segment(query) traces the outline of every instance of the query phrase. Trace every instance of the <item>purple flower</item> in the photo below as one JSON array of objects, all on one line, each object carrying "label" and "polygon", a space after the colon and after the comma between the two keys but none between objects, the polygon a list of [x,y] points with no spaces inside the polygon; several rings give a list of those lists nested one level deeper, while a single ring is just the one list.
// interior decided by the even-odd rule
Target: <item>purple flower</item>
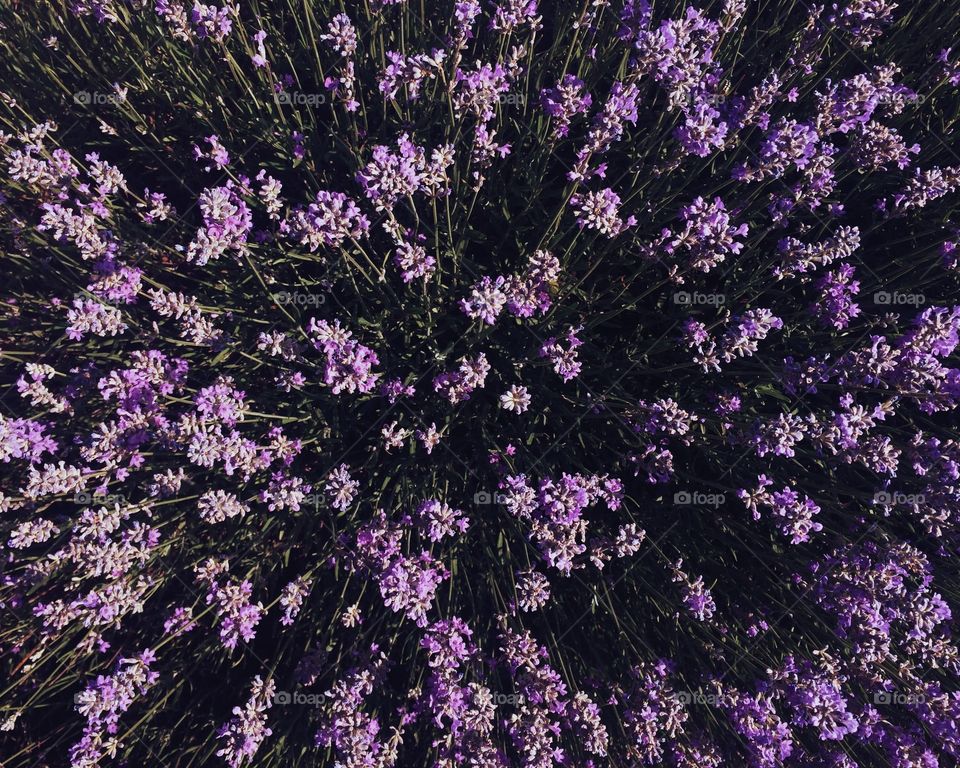
[{"label": "purple flower", "polygon": [[275,684],[271,678],[265,684],[260,677],[256,675],[251,686],[251,696],[243,707],[233,707],[234,718],[222,726],[217,732],[217,736],[223,743],[216,755],[224,759],[231,768],[239,768],[256,754],[262,741],[272,735],[272,730],[266,726],[267,718],[266,711],[271,708],[275,693]]},{"label": "purple flower", "polygon": [[500,396],[500,407],[505,410],[519,414],[524,412],[530,407],[531,398],[526,387],[514,385]]},{"label": "purple flower", "polygon": [[634,84],[625,84],[619,81],[614,83],[600,113],[596,115],[589,133],[587,144],[578,151],[574,169],[567,174],[570,181],[581,181],[598,174],[597,170],[589,171],[589,165],[593,158],[606,152],[622,137],[628,123],[635,124],[638,119],[638,106],[639,88]]},{"label": "purple flower", "polygon": [[465,533],[469,525],[469,521],[461,510],[454,509],[447,504],[433,499],[429,499],[421,503],[417,511],[417,520],[420,527],[431,541],[437,542],[448,536],[454,536],[456,532]]},{"label": "purple flower", "polygon": [[346,240],[360,240],[367,236],[370,224],[369,220],[360,210],[356,202],[343,193],[335,192],[319,191],[313,201],[306,209],[300,208],[295,209],[280,223],[280,232],[303,245],[313,252],[322,246],[333,248],[341,247]]},{"label": "purple flower", "polygon": [[650,260],[658,260],[662,258],[661,254],[686,256],[686,262],[692,269],[706,273],[725,261],[728,256],[739,254],[744,245],[735,238],[747,236],[748,228],[746,224],[734,225],[722,199],[718,197],[709,202],[699,196],[679,212],[684,227],[677,230],[664,229],[659,239],[641,250]]},{"label": "purple flower", "polygon": [[727,123],[720,120],[721,114],[707,103],[699,102],[687,111],[684,124],[675,130],[675,134],[685,152],[701,157],[705,157],[715,150],[723,148],[728,131]]},{"label": "purple flower", "polygon": [[454,405],[469,400],[472,393],[475,389],[483,387],[490,367],[485,354],[481,353],[473,358],[461,358],[458,370],[442,374],[434,378],[433,382],[434,390],[439,393]]},{"label": "purple flower", "polygon": [[507,303],[507,296],[504,290],[505,278],[501,277],[492,278],[485,276],[473,287],[470,297],[461,300],[460,305],[463,312],[472,319],[478,319],[489,325],[493,325]]},{"label": "purple flower", "polygon": [[351,506],[359,488],[359,483],[351,478],[348,465],[342,463],[338,468],[332,469],[327,478],[324,488],[329,502],[334,509],[345,513]]},{"label": "purple flower", "polygon": [[214,165],[218,170],[222,170],[228,166],[230,162],[230,155],[226,148],[220,143],[219,138],[215,135],[211,135],[205,139],[210,146],[208,151],[201,150],[199,146],[193,145],[194,158],[199,161],[202,160],[207,160],[213,163],[213,166],[209,165],[203,169],[210,173]]},{"label": "purple flower", "polygon": [[556,86],[550,89],[543,89],[541,93],[540,102],[542,108],[552,119],[552,134],[554,138],[562,138],[568,135],[571,123],[577,115],[586,114],[589,110],[592,103],[591,95],[585,91],[585,85],[583,81],[571,74],[566,74]]},{"label": "purple flower", "polygon": [[316,348],[323,351],[327,361],[323,380],[331,389],[334,394],[339,394],[344,391],[367,393],[374,389],[381,374],[372,371],[372,367],[380,363],[375,351],[351,339],[352,333],[341,327],[339,321],[333,322],[311,320],[307,329],[313,337]]},{"label": "purple flower", "polygon": [[145,649],[135,657],[118,659],[113,675],[100,675],[75,697],[77,711],[86,718],[82,739],[70,748],[71,765],[96,765],[115,753],[122,746],[118,736],[120,716],[134,705],[138,697],[143,697],[159,681],[159,673],[151,669],[157,658],[151,649]]},{"label": "purple flower", "polygon": [[637,222],[636,218],[632,216],[625,220],[621,219],[619,215],[620,197],[611,189],[607,188],[596,192],[588,192],[582,195],[576,194],[571,197],[570,204],[575,207],[578,225],[582,228],[596,229],[602,234],[609,238],[619,235],[626,229],[635,226]]},{"label": "purple flower", "polygon": [[285,626],[289,626],[293,624],[302,607],[303,600],[309,593],[312,585],[308,579],[303,576],[285,585],[280,598],[280,604],[284,610],[280,623]]},{"label": "purple flower", "polygon": [[194,26],[197,36],[202,39],[209,38],[216,42],[222,42],[230,33],[232,29],[232,16],[239,16],[239,10],[233,5],[229,3],[223,7],[218,7],[214,5],[201,3],[195,0],[191,14],[191,22]]},{"label": "purple flower", "polygon": [[811,305],[811,311],[821,322],[838,330],[843,330],[848,326],[851,320],[860,314],[860,307],[854,302],[854,298],[859,292],[860,282],[852,279],[855,271],[850,264],[842,264],[839,269],[828,272],[817,282],[816,287],[822,292],[817,302]]},{"label": "purple flower", "polygon": [[539,353],[540,357],[547,357],[553,365],[554,371],[562,377],[564,382],[570,381],[578,376],[582,369],[582,365],[578,359],[577,349],[582,343],[577,334],[582,329],[578,328],[570,328],[562,341],[554,336],[543,343]]},{"label": "purple flower", "polygon": [[402,612],[419,627],[427,626],[426,612],[430,607],[439,586],[450,574],[426,552],[422,552],[418,557],[399,556],[390,563],[379,577],[380,591],[386,606],[396,612]]}]

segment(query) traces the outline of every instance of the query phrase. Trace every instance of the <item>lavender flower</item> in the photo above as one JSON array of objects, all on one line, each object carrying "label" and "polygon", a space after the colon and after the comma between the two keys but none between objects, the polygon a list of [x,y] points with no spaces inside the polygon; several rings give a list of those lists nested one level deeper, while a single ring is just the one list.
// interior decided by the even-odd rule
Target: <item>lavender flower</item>
[{"label": "lavender flower", "polygon": [[519,414],[524,412],[530,407],[531,398],[526,388],[521,386],[514,385],[508,390],[500,396],[500,406],[505,410]]},{"label": "lavender flower", "polygon": [[577,115],[586,114],[592,103],[592,99],[589,93],[584,92],[585,83],[572,74],[566,74],[556,86],[542,91],[540,102],[543,109],[552,119],[552,136],[557,139],[567,136],[573,120]]},{"label": "lavender flower", "polygon": [[267,719],[266,712],[272,705],[275,692],[275,683],[269,679],[266,683],[258,676],[253,679],[250,698],[243,707],[233,707],[234,718],[220,728],[217,735],[224,743],[216,753],[218,757],[222,757],[231,768],[237,768],[256,754],[262,741],[272,735],[272,730],[266,726]]},{"label": "lavender flower", "polygon": [[448,505],[433,499],[428,499],[421,504],[417,511],[417,521],[421,528],[430,540],[436,542],[447,536],[454,536],[456,532],[465,533],[470,524],[462,511],[454,509]]},{"label": "lavender flower", "polygon": [[607,188],[597,192],[589,192],[583,195],[574,195],[569,202],[577,208],[577,221],[579,226],[597,230],[602,234],[608,237],[614,237],[622,233],[625,229],[635,226],[637,222],[636,218],[632,216],[625,220],[621,219],[619,215],[620,197],[612,190]]},{"label": "lavender flower", "polygon": [[305,209],[296,209],[280,224],[280,231],[313,252],[322,246],[329,248],[341,247],[346,239],[359,240],[367,236],[370,224],[368,219],[360,210],[356,203],[345,194],[335,192],[319,191],[313,202]]}]

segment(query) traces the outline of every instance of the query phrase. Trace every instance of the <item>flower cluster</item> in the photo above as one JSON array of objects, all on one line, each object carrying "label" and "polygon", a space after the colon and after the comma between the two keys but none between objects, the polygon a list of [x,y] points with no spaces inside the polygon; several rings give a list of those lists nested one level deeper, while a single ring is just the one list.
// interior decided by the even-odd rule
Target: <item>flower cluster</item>
[{"label": "flower cluster", "polygon": [[209,0],[74,0],[61,4],[15,2],[0,10],[0,589],[0,764],[13,768],[133,765],[402,768],[948,768],[960,763],[960,652],[956,623],[960,540],[960,167],[957,127],[960,18],[949,1],[835,0],[825,4],[660,0],[373,0],[367,3]]}]

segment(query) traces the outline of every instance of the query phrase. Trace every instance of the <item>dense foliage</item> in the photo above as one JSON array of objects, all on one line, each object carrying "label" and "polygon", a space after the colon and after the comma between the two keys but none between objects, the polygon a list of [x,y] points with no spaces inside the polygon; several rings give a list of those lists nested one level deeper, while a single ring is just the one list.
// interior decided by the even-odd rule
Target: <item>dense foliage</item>
[{"label": "dense foliage", "polygon": [[841,0],[836,4],[734,0],[483,0],[216,0],[0,0],[0,609],[0,764],[19,766],[342,766],[346,768],[560,767],[949,768],[960,763],[960,664],[953,611],[960,603],[960,250],[960,98],[959,18],[951,1]]}]

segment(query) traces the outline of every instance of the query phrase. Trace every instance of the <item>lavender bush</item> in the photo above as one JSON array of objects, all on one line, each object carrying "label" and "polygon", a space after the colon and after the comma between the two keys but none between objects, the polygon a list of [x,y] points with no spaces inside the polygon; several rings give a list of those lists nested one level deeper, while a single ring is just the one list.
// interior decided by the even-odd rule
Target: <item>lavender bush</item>
[{"label": "lavender bush", "polygon": [[960,764],[960,664],[953,607],[960,601],[960,214],[960,52],[952,52],[960,21],[950,1],[840,0],[836,3],[643,0],[366,0],[362,1],[8,0],[0,5],[0,356],[0,548],[0,763],[5,766],[329,766],[337,768],[735,768],[948,768]]}]

